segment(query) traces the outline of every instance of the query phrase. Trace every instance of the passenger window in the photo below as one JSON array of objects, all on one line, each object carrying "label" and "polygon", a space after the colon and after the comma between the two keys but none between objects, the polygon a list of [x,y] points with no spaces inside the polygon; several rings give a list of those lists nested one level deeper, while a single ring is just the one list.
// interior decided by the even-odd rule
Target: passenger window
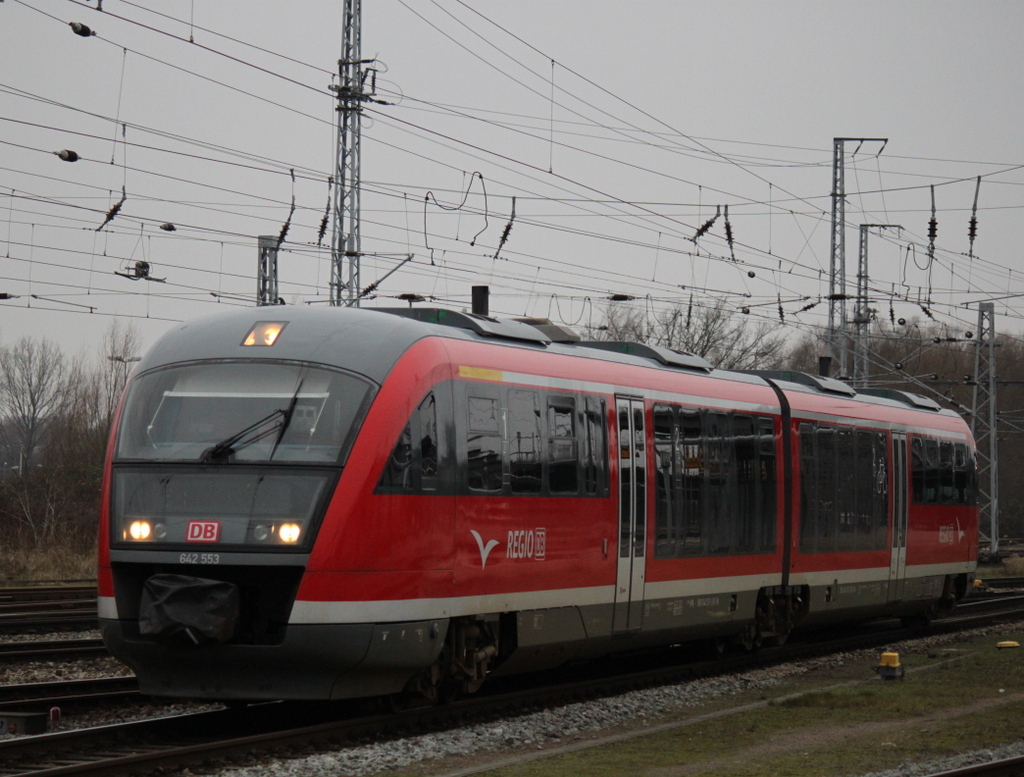
[{"label": "passenger window", "polygon": [[536,392],[524,390],[508,390],[509,445],[510,475],[512,493],[540,493],[542,484],[542,468],[540,446],[541,435],[539,399]]},{"label": "passenger window", "polygon": [[496,492],[502,489],[502,450],[500,428],[500,418],[498,402],[495,398],[468,396],[468,411],[469,431],[467,437],[467,463],[468,485],[470,489],[475,491]]},{"label": "passenger window", "polygon": [[604,400],[594,397],[586,397],[586,411],[584,427],[585,433],[583,460],[584,489],[588,495],[596,495],[602,492],[607,468],[607,447],[605,407]]},{"label": "passenger window", "polygon": [[413,454],[411,440],[411,425],[407,423],[389,457],[381,477],[380,486],[387,489],[396,489],[406,491],[413,489],[412,476],[413,472],[412,463]]},{"label": "passenger window", "polygon": [[433,393],[429,393],[418,408],[420,441],[419,450],[421,459],[420,468],[423,490],[436,490],[438,478],[438,457],[436,407],[436,403]]},{"label": "passenger window", "polygon": [[551,397],[548,401],[548,467],[549,489],[552,494],[578,494],[578,453],[575,422],[575,397]]},{"label": "passenger window", "polygon": [[703,529],[705,521],[705,506],[706,502],[704,494],[705,465],[702,424],[699,414],[683,411],[679,415],[680,432],[678,440],[680,448],[676,458],[682,463],[682,497],[681,504],[684,528],[684,536],[679,540],[683,545],[681,552],[691,555],[701,554],[703,547]]}]

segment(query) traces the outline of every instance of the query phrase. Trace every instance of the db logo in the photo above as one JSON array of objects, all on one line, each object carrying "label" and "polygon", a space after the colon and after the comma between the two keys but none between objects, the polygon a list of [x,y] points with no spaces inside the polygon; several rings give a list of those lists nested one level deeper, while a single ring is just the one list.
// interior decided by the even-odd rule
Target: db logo
[{"label": "db logo", "polygon": [[219,538],[220,523],[216,521],[192,521],[187,524],[186,540],[190,542],[217,542]]}]

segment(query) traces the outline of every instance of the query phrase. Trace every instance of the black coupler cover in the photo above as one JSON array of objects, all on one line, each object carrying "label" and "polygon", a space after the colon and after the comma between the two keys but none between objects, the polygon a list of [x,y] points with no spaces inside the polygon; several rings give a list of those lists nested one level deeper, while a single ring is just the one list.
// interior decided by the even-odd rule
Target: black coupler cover
[{"label": "black coupler cover", "polygon": [[240,598],[238,587],[232,583],[176,574],[157,574],[149,578],[144,584],[139,613],[139,626],[142,635],[172,640],[183,640],[195,645],[211,642],[225,642],[235,634],[239,620]]}]

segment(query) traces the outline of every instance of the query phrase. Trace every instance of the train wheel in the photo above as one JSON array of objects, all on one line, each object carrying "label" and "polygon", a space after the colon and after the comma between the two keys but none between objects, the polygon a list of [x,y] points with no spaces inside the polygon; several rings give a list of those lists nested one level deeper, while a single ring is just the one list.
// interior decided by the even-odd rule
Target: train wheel
[{"label": "train wheel", "polygon": [[703,652],[708,660],[716,660],[722,657],[726,648],[725,640],[720,637],[713,637],[702,642]]},{"label": "train wheel", "polygon": [[450,704],[456,701],[461,695],[461,690],[460,685],[457,681],[449,680],[445,680],[441,685],[438,691],[439,702],[444,705]]},{"label": "train wheel", "polygon": [[398,713],[408,709],[410,700],[409,695],[404,691],[385,697],[385,708],[392,713]]},{"label": "train wheel", "polygon": [[741,637],[741,643],[745,651],[752,653],[760,650],[763,641],[761,633],[753,624]]}]

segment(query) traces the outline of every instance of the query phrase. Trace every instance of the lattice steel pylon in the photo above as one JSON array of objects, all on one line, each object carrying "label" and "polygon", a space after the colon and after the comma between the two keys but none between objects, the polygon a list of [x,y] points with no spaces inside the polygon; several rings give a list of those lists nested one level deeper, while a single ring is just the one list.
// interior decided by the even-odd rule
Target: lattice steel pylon
[{"label": "lattice steel pylon", "polygon": [[996,378],[996,343],[994,323],[994,302],[979,303],[978,326],[976,345],[975,374],[971,427],[978,453],[979,507],[980,529],[988,522],[990,535],[990,554],[998,558],[999,550],[998,452]]},{"label": "lattice steel pylon", "polygon": [[846,142],[856,141],[861,144],[868,142],[881,142],[883,150],[888,139],[882,138],[834,138],[833,152],[830,269],[828,335],[832,363],[838,365],[840,379],[849,377],[849,349],[847,325],[845,250],[845,229],[846,225],[845,208],[845,165],[844,152]]},{"label": "lattice steel pylon", "polygon": [[360,132],[362,103],[368,96],[364,91],[361,52],[361,0],[345,0],[342,54],[339,64],[339,84],[331,87],[338,99],[336,175],[333,208],[332,263],[330,286],[330,304],[357,306],[359,301],[361,244],[360,231]]},{"label": "lattice steel pylon", "polygon": [[900,225],[882,224],[861,224],[859,230],[859,254],[857,280],[857,293],[853,319],[854,329],[854,361],[852,378],[854,386],[867,386],[869,375],[868,342],[870,333],[871,311],[869,306],[868,289],[869,278],[868,271],[868,235],[870,229],[884,229],[889,228],[902,229]]},{"label": "lattice steel pylon", "polygon": [[275,305],[279,304],[278,287],[278,272],[277,265],[279,242],[278,238],[274,236],[259,236],[258,241],[259,251],[257,289],[257,306]]}]

